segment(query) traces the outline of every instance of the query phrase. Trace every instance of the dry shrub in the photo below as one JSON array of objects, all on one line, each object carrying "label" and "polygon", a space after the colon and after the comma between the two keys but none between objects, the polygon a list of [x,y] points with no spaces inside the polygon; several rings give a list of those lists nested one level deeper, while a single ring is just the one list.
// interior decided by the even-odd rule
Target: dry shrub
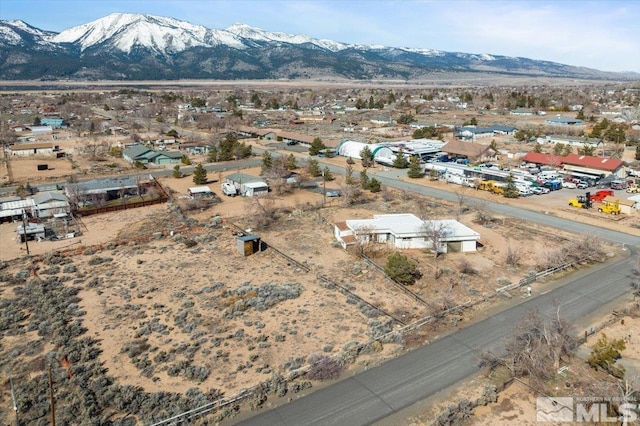
[{"label": "dry shrub", "polygon": [[507,265],[515,268],[520,265],[522,259],[522,255],[521,251],[519,247],[512,247],[510,244],[507,248],[507,252],[505,261]]},{"label": "dry shrub", "polygon": [[458,263],[458,268],[459,266],[460,273],[468,275],[476,275],[479,273],[478,272],[468,260],[464,259]]},{"label": "dry shrub", "polygon": [[343,370],[343,364],[334,358],[326,355],[320,355],[314,354],[309,356],[308,361],[310,368],[307,375],[310,379],[324,381],[337,379]]},{"label": "dry shrub", "polygon": [[585,236],[582,240],[572,241],[556,250],[544,253],[538,263],[538,269],[543,270],[561,266],[573,262],[601,262],[605,255],[605,248],[603,242],[599,238],[592,236]]}]

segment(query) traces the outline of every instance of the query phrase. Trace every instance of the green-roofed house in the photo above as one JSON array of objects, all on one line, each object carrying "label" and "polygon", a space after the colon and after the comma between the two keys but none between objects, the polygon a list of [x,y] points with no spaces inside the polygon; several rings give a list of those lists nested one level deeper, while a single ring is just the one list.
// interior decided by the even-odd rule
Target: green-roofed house
[{"label": "green-roofed house", "polygon": [[123,150],[123,158],[127,161],[131,163],[139,162],[143,164],[153,164],[162,165],[179,163],[184,155],[178,151],[166,151],[168,152],[154,150],[143,145],[136,145]]}]

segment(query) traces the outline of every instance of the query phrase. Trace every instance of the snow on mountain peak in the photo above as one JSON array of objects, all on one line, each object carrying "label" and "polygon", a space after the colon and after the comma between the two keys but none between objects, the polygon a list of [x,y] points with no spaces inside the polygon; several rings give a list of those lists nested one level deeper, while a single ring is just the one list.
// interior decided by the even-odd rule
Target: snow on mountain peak
[{"label": "snow on mountain peak", "polygon": [[77,43],[81,46],[81,50],[107,42],[111,44],[118,49],[128,53],[136,46],[146,47],[162,53],[181,51],[189,47],[201,45],[205,46],[209,44],[204,41],[209,30],[205,27],[170,18],[151,15],[115,13],[86,24],[74,27],[64,31],[53,37],[52,41],[62,43]]}]

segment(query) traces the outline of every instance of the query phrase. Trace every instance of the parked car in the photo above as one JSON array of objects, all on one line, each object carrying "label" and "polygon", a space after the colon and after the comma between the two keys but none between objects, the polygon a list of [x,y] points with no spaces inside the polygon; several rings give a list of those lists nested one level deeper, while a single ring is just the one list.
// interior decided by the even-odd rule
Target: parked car
[{"label": "parked car", "polygon": [[563,181],[562,184],[562,188],[569,189],[576,189],[577,187],[577,185],[573,182]]},{"label": "parked car", "polygon": [[545,194],[545,191],[543,190],[546,190],[548,194],[549,190],[547,188],[537,187],[531,187],[530,190],[534,195],[540,195]]},{"label": "parked car", "polygon": [[585,189],[589,187],[589,185],[585,182],[581,181],[575,186],[579,189]]}]

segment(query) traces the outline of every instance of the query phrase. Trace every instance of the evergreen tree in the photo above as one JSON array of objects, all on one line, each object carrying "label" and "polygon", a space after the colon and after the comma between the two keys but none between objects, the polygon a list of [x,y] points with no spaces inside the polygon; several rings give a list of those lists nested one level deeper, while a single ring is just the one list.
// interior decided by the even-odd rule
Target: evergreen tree
[{"label": "evergreen tree", "polygon": [[182,176],[182,172],[180,171],[180,167],[177,163],[173,168],[173,171],[172,176],[175,178],[181,178]]},{"label": "evergreen tree", "polygon": [[326,165],[322,172],[323,180],[326,181],[330,181],[334,180],[334,178],[330,170]]},{"label": "evergreen tree", "polygon": [[311,177],[318,177],[322,175],[322,170],[320,169],[318,160],[314,159],[309,159],[307,162],[307,171]]},{"label": "evergreen tree", "polygon": [[615,365],[617,360],[622,358],[621,352],[627,347],[623,339],[608,339],[604,333],[603,333],[596,343],[590,356],[588,357],[587,362],[590,366],[596,370],[601,368],[615,377],[620,378],[624,377],[625,370],[624,366]]},{"label": "evergreen tree", "polygon": [[542,147],[540,143],[536,143],[533,148],[533,152],[538,153],[542,153]]},{"label": "evergreen tree", "polygon": [[408,167],[409,166],[409,162],[402,152],[401,151],[397,151],[394,158],[393,162],[393,166],[397,168],[403,169]]},{"label": "evergreen tree", "polygon": [[362,163],[362,166],[366,168],[371,166],[372,164],[372,157],[373,155],[371,149],[368,147],[370,146],[366,146],[361,150],[360,155]]},{"label": "evergreen tree", "polygon": [[326,149],[325,145],[319,137],[315,137],[309,149],[309,155],[313,156],[317,155],[322,151]]},{"label": "evergreen tree", "polygon": [[421,277],[421,274],[418,269],[416,263],[411,260],[406,256],[396,252],[390,255],[387,261],[384,269],[386,274],[393,280],[404,285],[410,285],[415,283],[416,279]]},{"label": "evergreen tree", "polygon": [[269,151],[265,151],[262,157],[261,174],[265,174],[272,169],[273,165],[273,159],[271,154]]},{"label": "evergreen tree", "polygon": [[297,161],[296,157],[291,153],[287,158],[286,165],[286,169],[289,170],[294,170],[298,168]]},{"label": "evergreen tree", "polygon": [[345,170],[345,183],[348,185],[352,185],[356,183],[353,174],[354,173],[353,168],[351,165],[347,165],[346,169]]},{"label": "evergreen tree", "polygon": [[638,143],[636,149],[635,154],[635,158],[636,160],[640,160],[640,143]]},{"label": "evergreen tree", "polygon": [[218,150],[216,147],[212,147],[209,152],[208,151],[207,158],[208,162],[217,162],[218,160]]},{"label": "evergreen tree", "polygon": [[507,198],[518,198],[519,196],[519,191],[515,183],[515,181],[512,174],[510,173],[507,178],[506,182],[506,186],[505,186],[503,195]]},{"label": "evergreen tree", "polygon": [[227,133],[224,139],[220,142],[218,158],[218,161],[231,161],[234,157],[234,150],[235,146],[238,142],[236,135],[233,133]]},{"label": "evergreen tree", "polygon": [[371,178],[368,183],[368,188],[372,193],[376,193],[381,191],[381,185],[380,181],[375,178]]},{"label": "evergreen tree", "polygon": [[193,182],[198,185],[202,185],[207,183],[208,182],[207,173],[206,169],[201,165],[203,164],[199,164],[194,168],[193,177]]},{"label": "evergreen tree", "polygon": [[409,124],[414,121],[414,116],[410,114],[403,114],[397,119],[397,123],[400,124]]},{"label": "evergreen tree", "polygon": [[367,174],[366,169],[363,169],[360,173],[360,183],[363,189],[368,189],[370,180]]},{"label": "evergreen tree", "polygon": [[409,168],[407,172],[407,176],[410,178],[419,178],[424,177],[424,172],[421,162],[420,164],[420,159],[418,156],[414,155],[415,156],[412,156],[409,164]]},{"label": "evergreen tree", "polygon": [[368,108],[369,109],[373,109],[375,108],[375,104],[373,95],[371,95],[369,99]]}]

